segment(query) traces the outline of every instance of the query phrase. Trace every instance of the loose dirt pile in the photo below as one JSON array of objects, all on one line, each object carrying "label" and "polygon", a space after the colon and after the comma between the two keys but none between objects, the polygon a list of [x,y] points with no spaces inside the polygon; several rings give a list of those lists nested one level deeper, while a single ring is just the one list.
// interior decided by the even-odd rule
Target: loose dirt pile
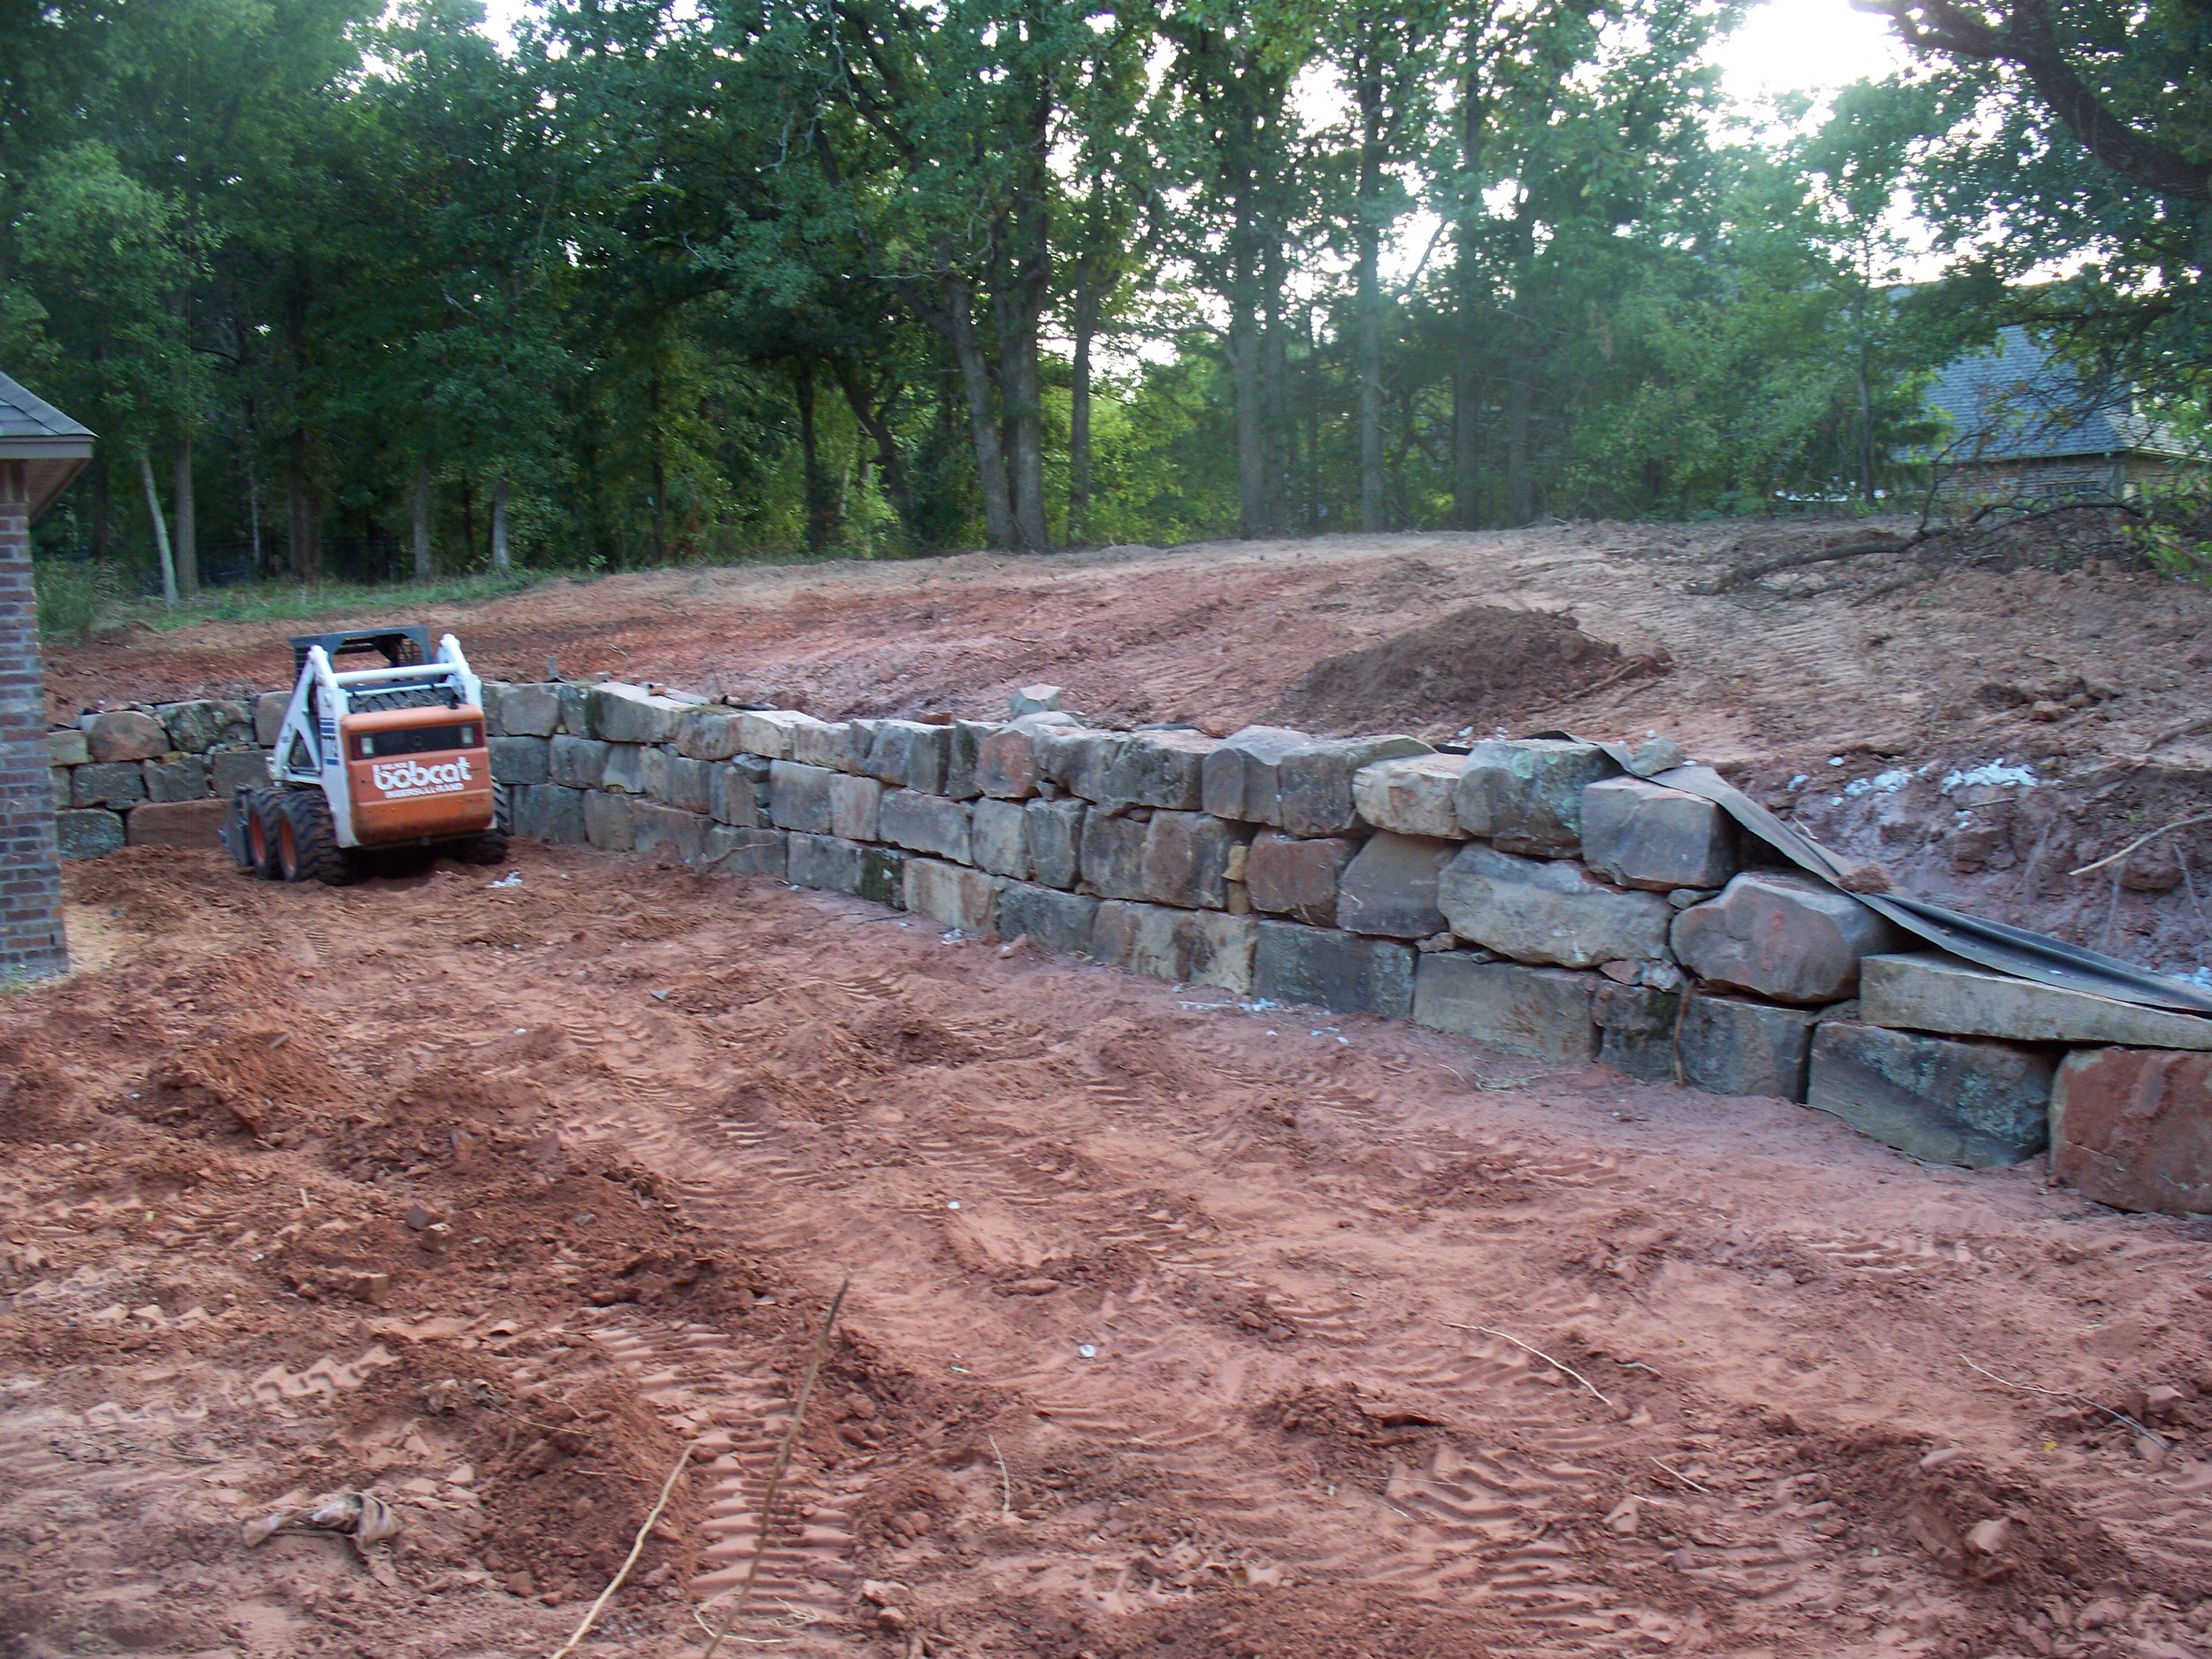
[{"label": "loose dirt pile", "polygon": [[1663,653],[1627,659],[1617,646],[1583,634],[1572,615],[1471,605],[1377,645],[1325,659],[1304,675],[1284,699],[1277,718],[1295,727],[1325,733],[1394,729],[1432,730],[1457,719],[1463,732],[1483,735],[1522,723],[1531,713],[1640,673],[1662,672],[1670,664]]},{"label": "loose dirt pile", "polygon": [[[526,851],[514,887],[460,869],[331,893],[234,879],[218,856],[135,849],[71,871],[73,934],[104,966],[0,1002],[10,1156],[0,1163],[0,1631],[23,1653],[519,1654],[551,1652],[614,1568],[687,1437],[701,1453],[605,1627],[625,1655],[696,1654],[696,1607],[741,1578],[814,1319],[843,1275],[854,1284],[741,1635],[791,1654],[1394,1656],[1680,1652],[2161,1656],[2212,1652],[2212,1239],[2203,1227],[2101,1213],[2023,1170],[1980,1174],[1916,1167],[1803,1109],[1555,1073],[1414,1029],[1235,1005],[1016,949],[1007,956],[847,901],[649,869],[583,851]],[[282,1536],[248,1550],[243,1523],[329,1491],[366,1485],[405,1519],[381,1580],[338,1539]]]}]

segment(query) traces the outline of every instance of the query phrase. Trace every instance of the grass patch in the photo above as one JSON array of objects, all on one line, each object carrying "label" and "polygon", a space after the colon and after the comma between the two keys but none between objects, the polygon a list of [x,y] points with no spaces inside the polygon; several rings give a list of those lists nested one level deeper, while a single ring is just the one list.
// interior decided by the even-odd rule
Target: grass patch
[{"label": "grass patch", "polygon": [[123,588],[111,566],[69,560],[35,559],[33,572],[37,631],[43,641],[72,641],[85,638],[99,620],[122,600]]},{"label": "grass patch", "polygon": [[117,598],[111,593],[80,594],[77,587],[58,584],[52,627],[49,623],[46,571],[84,572],[96,567],[58,564],[39,566],[40,631],[50,639],[81,638],[96,628],[138,625],[160,633],[211,623],[246,623],[315,619],[342,613],[368,619],[433,606],[477,603],[521,592],[556,578],[546,572],[469,575],[426,584],[359,585],[338,583],[311,585],[285,582],[243,584],[206,590],[171,609],[156,597]]}]

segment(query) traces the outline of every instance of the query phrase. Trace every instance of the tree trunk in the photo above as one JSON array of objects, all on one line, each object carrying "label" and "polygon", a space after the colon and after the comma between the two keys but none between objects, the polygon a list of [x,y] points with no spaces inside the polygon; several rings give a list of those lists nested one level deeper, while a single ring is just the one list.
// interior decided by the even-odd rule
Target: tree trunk
[{"label": "tree trunk", "polygon": [[465,566],[472,565],[475,550],[473,535],[474,519],[474,503],[472,482],[465,479],[461,486],[461,503],[463,521],[463,542],[465,552]]},{"label": "tree trunk", "polygon": [[1257,317],[1250,280],[1239,280],[1232,303],[1229,348],[1234,407],[1240,505],[1240,535],[1249,540],[1268,535],[1266,457]]},{"label": "tree trunk", "polygon": [[199,580],[196,556],[196,521],[193,442],[188,433],[179,437],[173,457],[175,520],[173,541],[178,588],[182,597],[190,598],[198,594]]},{"label": "tree trunk", "polygon": [[173,609],[179,602],[179,588],[167,525],[160,502],[149,452],[142,446],[138,452],[139,467],[147,506],[151,522],[162,581],[165,604]]},{"label": "tree trunk", "polygon": [[863,388],[849,365],[841,362],[835,367],[839,386],[856,420],[876,447],[875,464],[882,481],[880,485],[903,525],[911,527],[911,495],[895,436],[885,417],[890,400],[880,409],[874,404],[870,391]]},{"label": "tree trunk", "polygon": [[1366,533],[1380,533],[1388,529],[1383,435],[1382,307],[1378,271],[1377,237],[1363,229],[1359,242],[1355,349],[1359,393],[1360,492],[1360,528]]},{"label": "tree trunk", "polygon": [[286,297],[286,327],[289,340],[293,377],[293,419],[288,447],[288,550],[294,579],[303,582],[319,582],[323,574],[317,516],[314,512],[309,473],[311,443],[304,416],[308,386],[307,319],[308,271],[304,257],[296,257]]},{"label": "tree trunk", "polygon": [[433,577],[432,530],[433,484],[431,469],[426,458],[419,459],[414,482],[411,507],[412,555],[413,580],[419,583],[427,583]]},{"label": "tree trunk", "polygon": [[1383,300],[1379,269],[1383,153],[1383,85],[1374,46],[1371,42],[1357,77],[1356,90],[1362,139],[1356,213],[1356,283],[1354,348],[1359,391],[1360,527],[1364,533],[1381,533],[1388,528],[1383,437],[1384,397],[1382,374]]},{"label": "tree trunk", "polygon": [[[1011,281],[1000,294],[1001,399],[1010,429],[1010,483],[1016,532],[1026,551],[1048,552],[1050,541],[1044,482],[1040,334],[1042,316],[1050,296],[1049,206],[1054,186],[1048,163],[1053,98],[1051,79],[1037,74],[1028,82],[1024,127],[1018,135],[1015,193],[1008,222]],[[1025,12],[1021,29],[1033,39],[1036,19]]]},{"label": "tree trunk", "polygon": [[1460,85],[1458,204],[1455,229],[1452,435],[1453,527],[1469,532],[1481,527],[1479,432],[1480,371],[1485,311],[1482,302],[1481,265],[1485,212],[1481,195],[1489,104],[1482,81],[1483,64],[1474,40],[1469,39]]},{"label": "tree trunk", "polygon": [[1859,419],[1859,461],[1863,501],[1870,510],[1878,503],[1875,474],[1875,451],[1872,429],[1870,388],[1865,344],[1863,336],[1855,355],[1855,367]]},{"label": "tree trunk", "polygon": [[1069,449],[1070,476],[1066,538],[1071,545],[1081,543],[1087,535],[1091,486],[1091,353],[1102,303],[1088,259],[1080,264],[1072,315],[1073,351],[1071,382]]},{"label": "tree trunk", "polygon": [[269,574],[261,523],[261,505],[257,462],[253,452],[251,429],[249,426],[245,458],[249,502],[248,519],[252,565],[257,579],[265,580]]},{"label": "tree trunk", "polygon": [[509,482],[503,474],[496,478],[492,491],[490,534],[490,553],[494,572],[503,576],[512,571],[509,539],[509,518],[508,514]]},{"label": "tree trunk", "polygon": [[966,280],[954,273],[943,278],[948,335],[960,373],[967,403],[979,488],[983,499],[987,539],[993,549],[1012,551],[1019,547],[1004,457],[993,405],[993,390],[988,365],[974,327]]},{"label": "tree trunk", "polygon": [[1287,280],[1279,242],[1271,238],[1263,257],[1260,342],[1263,483],[1263,514],[1267,534],[1274,537],[1287,534],[1290,522],[1288,498],[1292,435],[1288,406],[1286,344],[1282,303]]},{"label": "tree trunk", "polygon": [[322,578],[320,546],[308,474],[309,439],[304,428],[296,427],[290,435],[287,485],[288,504],[288,553],[293,578],[303,583],[319,583]]},{"label": "tree trunk", "polygon": [[657,366],[649,381],[649,403],[650,413],[650,503],[649,524],[654,561],[657,565],[666,563],[665,494],[666,483],[664,444],[661,419],[661,380]]},{"label": "tree trunk", "polygon": [[[1017,540],[1022,551],[1044,552],[1050,547],[1043,489],[1041,377],[1037,332],[1043,293],[1033,280],[1033,263],[1025,253],[994,299],[1000,343],[999,388],[1005,426],[1010,502]],[[1018,214],[1013,231],[1018,242],[1030,234],[1023,216]]]},{"label": "tree trunk", "polygon": [[817,428],[815,385],[810,361],[802,358],[795,362],[794,385],[799,419],[802,445],[805,543],[810,553],[819,555],[828,548],[833,529],[833,511],[827,477],[821,465]]},{"label": "tree trunk", "polygon": [[1509,522],[1517,526],[1531,523],[1536,515],[1530,462],[1530,438],[1532,363],[1525,333],[1526,323],[1517,315],[1509,315],[1510,335],[1506,409],[1506,447],[1508,510]]},{"label": "tree trunk", "polygon": [[93,466],[93,497],[91,538],[91,556],[96,564],[105,565],[110,557],[111,533],[111,513],[110,470],[104,464]]}]

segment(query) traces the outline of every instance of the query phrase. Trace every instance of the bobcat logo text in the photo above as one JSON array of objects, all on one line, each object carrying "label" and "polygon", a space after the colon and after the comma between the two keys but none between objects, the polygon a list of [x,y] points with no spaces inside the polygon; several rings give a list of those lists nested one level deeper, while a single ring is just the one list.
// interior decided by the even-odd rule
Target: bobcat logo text
[{"label": "bobcat logo text", "polygon": [[468,757],[463,757],[455,760],[426,766],[411,758],[373,764],[370,774],[374,786],[388,798],[407,798],[461,791],[473,779]]}]

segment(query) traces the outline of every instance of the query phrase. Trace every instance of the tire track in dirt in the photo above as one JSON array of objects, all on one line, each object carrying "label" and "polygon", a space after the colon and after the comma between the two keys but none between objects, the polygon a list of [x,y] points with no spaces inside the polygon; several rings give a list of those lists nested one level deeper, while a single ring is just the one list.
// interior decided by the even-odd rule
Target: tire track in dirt
[{"label": "tire track in dirt", "polygon": [[[903,1169],[827,1181],[786,1134],[697,1111],[664,1117],[665,1089],[632,1090],[635,1110],[594,1125],[681,1180],[685,1203],[710,1225],[776,1251],[855,1271],[865,1291],[855,1311],[878,1329],[910,1322],[917,1338],[944,1318],[934,1296],[902,1310],[882,1287],[932,1228],[1004,1215],[993,1232],[1006,1269],[1044,1270],[1056,1256],[1052,1240],[1023,1238],[1022,1213],[1051,1212],[1110,1248],[1140,1251],[1149,1271],[1124,1294],[1108,1292],[1087,1323],[1095,1360],[1005,1330],[990,1299],[965,1294],[962,1358],[1026,1401],[1041,1418],[1148,1461],[1209,1518],[1306,1576],[1390,1585],[1419,1595],[1472,1583],[1536,1628],[1555,1629],[1570,1651],[1599,1651],[1675,1628],[1667,1616],[1574,1578],[1571,1553],[1544,1540],[1547,1525],[1586,1504],[1602,1472],[1583,1461],[1608,1438],[1576,1418],[1524,1355],[1502,1343],[1376,1342],[1351,1295],[1302,1296],[1280,1287],[1277,1244],[1226,1237],[1220,1224],[1145,1187],[1065,1181],[1048,1138],[1002,1121],[971,1117],[956,1137],[909,1136]],[[1285,1381],[1282,1366],[1240,1367],[1235,1385],[1210,1393],[1205,1413],[1164,1412],[1153,1379],[1217,1355],[1159,1289],[1194,1279],[1256,1300],[1313,1340],[1361,1351],[1361,1363],[1329,1368],[1371,1391],[1414,1392],[1512,1444],[1486,1451],[1442,1448],[1425,1469],[1394,1470],[1380,1498],[1385,1516],[1339,1532],[1338,1548],[1316,1549],[1305,1504],[1284,1497],[1243,1421],[1256,1402],[1257,1370]],[[1221,1079],[1256,1090],[1288,1086],[1340,1133],[1386,1133],[1392,1126],[1371,1090],[1341,1087],[1302,1069],[1284,1077]],[[1482,1148],[1537,1179],[1565,1189],[1612,1180],[1610,1160],[1533,1157],[1511,1142]],[[1088,1082],[1082,1087],[1094,1105],[1156,1119],[1169,1102],[1141,1084]],[[1411,1136],[1410,1148],[1442,1156],[1468,1148],[1447,1134]],[[1548,1325],[1580,1310],[1567,1302],[1520,1310]],[[1208,1125],[1195,1138],[1212,1153],[1220,1132]],[[961,1201],[924,1196],[916,1188],[967,1194]]]}]

